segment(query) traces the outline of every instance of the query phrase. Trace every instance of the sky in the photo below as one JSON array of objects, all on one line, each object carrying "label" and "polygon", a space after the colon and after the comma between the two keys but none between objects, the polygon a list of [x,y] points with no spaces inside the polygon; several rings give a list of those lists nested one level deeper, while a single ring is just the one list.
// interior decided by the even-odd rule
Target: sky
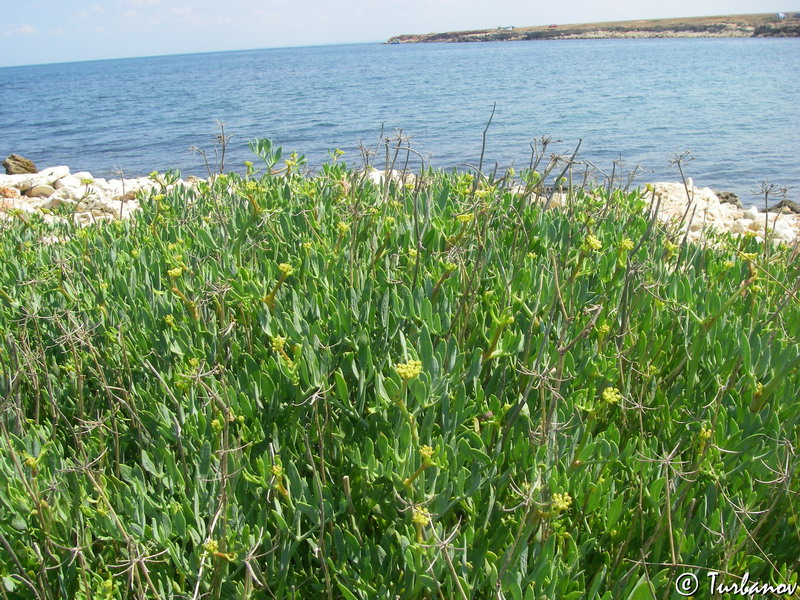
[{"label": "sky", "polygon": [[503,25],[528,26],[603,21],[792,11],[785,0],[585,0],[548,1],[541,0],[161,0],[1,0],[3,18],[0,22],[0,67],[33,64],[230,50],[384,41],[393,35],[487,28]]}]

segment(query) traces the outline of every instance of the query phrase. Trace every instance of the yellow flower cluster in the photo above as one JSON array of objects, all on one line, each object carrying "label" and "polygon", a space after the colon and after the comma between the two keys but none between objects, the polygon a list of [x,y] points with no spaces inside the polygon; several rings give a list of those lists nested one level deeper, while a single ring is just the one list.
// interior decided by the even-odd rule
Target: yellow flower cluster
[{"label": "yellow flower cluster", "polygon": [[634,248],[634,244],[632,240],[626,237],[621,240],[620,245],[620,251],[627,252]]},{"label": "yellow flower cluster", "polygon": [[412,360],[405,363],[399,363],[394,366],[398,374],[405,380],[412,379],[418,377],[422,370],[422,363],[418,360]]},{"label": "yellow flower cluster", "polygon": [[710,428],[706,428],[704,425],[700,430],[699,434],[699,438],[704,441],[710,439],[714,431]]},{"label": "yellow flower cluster", "polygon": [[430,524],[430,514],[425,508],[419,507],[415,507],[413,511],[412,522],[416,525],[422,526],[426,526]]},{"label": "yellow flower cluster", "polygon": [[206,542],[203,545],[204,550],[210,554],[212,554],[218,550],[218,541],[214,539],[211,539]]},{"label": "yellow flower cluster", "polygon": [[341,221],[337,224],[337,228],[340,234],[343,235],[349,230],[349,227],[345,222]]},{"label": "yellow flower cluster", "polygon": [[609,387],[604,389],[602,396],[603,400],[610,404],[616,404],[621,400],[622,396],[620,392],[617,388]]},{"label": "yellow flower cluster", "polygon": [[271,472],[273,476],[277,477],[281,477],[283,475],[284,471],[282,465],[278,464],[274,464],[271,468]]},{"label": "yellow flower cluster", "polygon": [[258,183],[251,180],[244,183],[243,191],[246,195],[251,196],[258,192]]},{"label": "yellow flower cluster", "polygon": [[416,249],[412,248],[410,249],[409,249],[407,253],[409,258],[414,259],[418,256],[418,252]]},{"label": "yellow flower cluster", "polygon": [[272,349],[277,352],[280,352],[284,347],[286,342],[286,338],[279,336],[274,336],[271,342]]},{"label": "yellow flower cluster", "polygon": [[468,213],[464,214],[456,215],[456,219],[459,223],[463,224],[467,224],[472,221],[474,217],[474,213]]},{"label": "yellow flower cluster", "polygon": [[424,461],[429,461],[433,455],[434,451],[433,447],[429,445],[422,445],[419,450],[421,456]]},{"label": "yellow flower cluster", "polygon": [[178,277],[182,274],[183,270],[183,266],[178,266],[167,271],[167,274],[173,279]]},{"label": "yellow flower cluster", "polygon": [[554,510],[558,512],[562,512],[568,510],[571,505],[573,501],[570,495],[566,492],[562,493],[554,493],[552,497],[552,506]]},{"label": "yellow flower cluster", "polygon": [[286,276],[290,276],[294,273],[294,269],[293,268],[290,264],[286,263],[281,263],[278,267],[281,272],[282,273]]},{"label": "yellow flower cluster", "polygon": [[174,326],[175,324],[175,320],[173,315],[169,314],[164,317],[166,324],[170,326]]},{"label": "yellow flower cluster", "polygon": [[610,333],[611,329],[610,324],[609,326],[606,322],[598,327],[598,333],[601,337],[605,337],[606,336]]},{"label": "yellow flower cluster", "polygon": [[584,249],[588,251],[596,251],[602,249],[602,242],[598,238],[593,235],[589,234],[586,238],[584,242]]}]

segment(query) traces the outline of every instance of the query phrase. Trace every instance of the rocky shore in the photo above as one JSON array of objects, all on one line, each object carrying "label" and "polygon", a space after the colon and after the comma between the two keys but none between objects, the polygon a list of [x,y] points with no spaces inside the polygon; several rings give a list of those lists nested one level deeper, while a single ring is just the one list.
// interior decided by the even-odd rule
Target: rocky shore
[{"label": "rocky shore", "polygon": [[787,243],[794,243],[800,240],[800,215],[796,212],[797,206],[790,202],[783,203],[766,214],[755,207],[744,208],[734,203],[721,201],[720,194],[708,188],[697,188],[690,181],[688,187],[681,183],[653,183],[648,189],[646,197],[651,203],[660,203],[658,217],[663,221],[676,223],[682,232],[687,232],[689,240],[700,240],[704,238],[707,230],[715,230],[721,232],[729,232],[735,235],[746,235],[764,238],[765,231],[772,241]]},{"label": "rocky shore", "polygon": [[[130,217],[140,206],[141,199],[159,185],[152,178],[112,179],[95,178],[88,172],[71,173],[67,166],[58,166],[27,174],[0,175],[0,221],[12,219],[14,214],[38,214],[47,222],[64,222],[70,219],[77,225],[85,226],[104,221]],[[800,217],[797,206],[790,202],[768,213],[761,212],[756,208],[744,208],[736,202],[728,201],[728,194],[715,192],[709,188],[695,187],[690,179],[687,186],[682,183],[660,182],[648,184],[646,197],[649,202],[661,203],[658,218],[665,222],[672,222],[692,240],[703,240],[709,230],[763,238],[766,230],[770,239],[775,242],[792,243],[800,241]],[[378,185],[382,185],[385,173],[371,168],[364,176]],[[203,180],[190,176],[171,185],[190,187]],[[555,193],[551,203],[556,208],[566,202],[566,194]],[[400,174],[392,172],[391,178],[401,184],[404,180]],[[413,176],[405,175],[405,183],[413,184]]]},{"label": "rocky shore", "polygon": [[[710,232],[729,232],[736,236],[751,236],[763,239],[766,231],[770,241],[778,243],[800,243],[800,206],[790,201],[771,207],[769,212],[762,212],[757,207],[744,208],[733,193],[717,192],[709,188],[696,187],[690,178],[686,185],[679,182],[659,182],[647,184],[644,196],[652,208],[659,207],[657,218],[663,223],[675,225],[677,231],[692,241],[704,241]],[[549,204],[556,208],[567,204],[567,193],[555,192]],[[538,200],[545,202],[548,195],[543,195]]]},{"label": "rocky shore", "polygon": [[[56,166],[33,173],[0,175],[0,220],[10,218],[9,213],[16,210],[26,213],[39,213],[46,222],[66,221],[65,213],[78,225],[87,225],[106,220],[127,218],[139,208],[139,192],[146,193],[159,185],[149,177],[118,179],[95,178],[88,172],[71,173],[68,166]],[[187,181],[179,180],[172,186],[191,186],[200,179],[190,177]]]},{"label": "rocky shore", "polygon": [[769,13],[765,14],[737,15],[672,19],[661,19],[575,24],[554,24],[530,27],[503,26],[490,29],[407,35],[398,35],[387,40],[388,44],[448,42],[514,41],[560,39],[618,39],[726,37],[800,37],[800,13]]}]

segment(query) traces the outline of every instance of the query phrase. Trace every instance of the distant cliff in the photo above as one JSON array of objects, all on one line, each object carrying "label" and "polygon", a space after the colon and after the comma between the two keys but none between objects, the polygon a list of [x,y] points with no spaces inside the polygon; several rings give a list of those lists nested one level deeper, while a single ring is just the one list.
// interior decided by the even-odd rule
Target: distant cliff
[{"label": "distant cliff", "polygon": [[526,27],[503,26],[492,29],[411,35],[400,35],[391,38],[386,42],[390,44],[407,43],[455,42],[508,41],[558,39],[662,38],[669,37],[800,37],[800,12],[781,13],[664,19],[576,24],[553,24],[544,26]]}]

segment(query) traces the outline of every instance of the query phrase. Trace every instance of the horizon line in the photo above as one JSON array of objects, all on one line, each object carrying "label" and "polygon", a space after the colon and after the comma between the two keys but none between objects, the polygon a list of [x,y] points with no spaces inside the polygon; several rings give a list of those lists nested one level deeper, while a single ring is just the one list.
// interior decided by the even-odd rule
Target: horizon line
[{"label": "horizon line", "polygon": [[11,65],[0,65],[0,69],[6,69],[73,64],[122,60],[131,60],[174,57],[210,54],[215,54],[285,49],[353,45],[385,44],[385,40],[379,41],[343,42],[338,42],[319,44],[308,44],[277,46],[217,50],[208,50],[159,54],[149,54],[134,56],[125,56],[101,58],[91,58],[74,60],[36,63],[15,64]]}]

